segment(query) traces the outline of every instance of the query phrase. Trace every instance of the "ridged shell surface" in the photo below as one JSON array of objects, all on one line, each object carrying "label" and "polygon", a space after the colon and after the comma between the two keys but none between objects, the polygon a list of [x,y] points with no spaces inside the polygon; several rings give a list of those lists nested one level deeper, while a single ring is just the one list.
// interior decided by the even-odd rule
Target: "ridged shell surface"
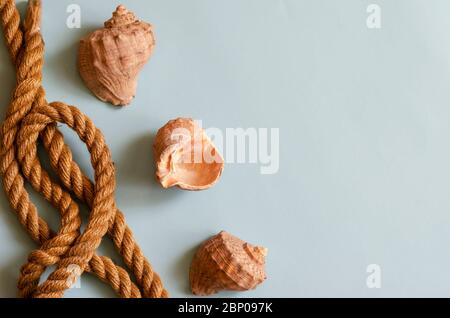
[{"label": "ridged shell surface", "polygon": [[205,242],[196,253],[193,259],[190,270],[190,285],[193,294],[207,296],[224,290],[233,291],[244,291],[254,289],[266,279],[266,275],[264,266],[267,253],[267,249],[259,246],[254,246],[226,232],[222,231],[217,235]]},{"label": "ridged shell surface", "polygon": [[136,93],[138,74],[149,59],[155,45],[155,40],[151,24],[139,21],[133,13],[128,11],[124,6],[120,5],[113,14],[111,19],[105,22],[105,27],[95,31],[80,41],[78,57],[78,64],[79,72],[87,87],[101,100],[117,106],[129,105]]}]

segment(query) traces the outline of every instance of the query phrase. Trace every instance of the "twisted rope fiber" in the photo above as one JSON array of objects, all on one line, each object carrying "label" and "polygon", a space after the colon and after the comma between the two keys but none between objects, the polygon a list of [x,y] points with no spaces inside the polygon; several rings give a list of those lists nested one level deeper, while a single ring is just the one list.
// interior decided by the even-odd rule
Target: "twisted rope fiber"
[{"label": "twisted rope fiber", "polygon": [[[22,267],[18,285],[21,297],[61,297],[65,291],[83,271],[88,271],[109,284],[122,297],[168,297],[167,291],[163,287],[160,279],[142,253],[125,222],[123,214],[116,206],[114,201],[115,175],[110,153],[101,133],[88,118],[75,107],[58,102],[47,104],[44,90],[41,85],[44,60],[44,44],[39,30],[41,9],[40,1],[30,0],[22,32],[20,16],[13,0],[0,0],[0,17],[8,49],[17,74],[16,87],[1,130],[0,172],[3,177],[3,186],[12,207],[20,221],[35,241],[42,245],[30,254],[27,263]],[[57,122],[64,123],[75,131],[88,148],[95,174],[95,183],[91,182],[72,159],[72,154],[57,126]],[[91,209],[88,223],[84,232],[80,234],[81,221],[78,207],[69,193],[56,183],[41,166],[37,154],[38,137],[48,152],[52,168],[57,172],[63,186]],[[25,180],[61,213],[60,230],[54,234],[46,222],[40,217],[25,188]],[[116,265],[108,258],[94,253],[107,231],[127,266],[134,274],[138,287],[132,281],[126,270]],[[38,285],[40,277],[47,267],[56,264],[56,269],[43,284]],[[74,266],[80,270],[73,271]]]}]

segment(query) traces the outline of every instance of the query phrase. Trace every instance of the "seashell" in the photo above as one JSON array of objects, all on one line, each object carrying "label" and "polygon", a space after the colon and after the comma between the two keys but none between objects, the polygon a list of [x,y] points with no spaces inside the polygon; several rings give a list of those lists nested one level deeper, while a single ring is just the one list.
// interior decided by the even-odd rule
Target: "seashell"
[{"label": "seashell", "polygon": [[244,291],[253,289],[265,280],[266,276],[264,266],[268,250],[264,247],[254,246],[226,232],[222,231],[204,243],[195,254],[190,269],[190,285],[193,294],[207,296],[224,290],[233,291]]},{"label": "seashell", "polygon": [[156,164],[156,176],[161,185],[165,188],[176,186],[185,190],[204,190],[213,186],[219,179],[222,173],[224,166],[224,161],[219,152],[203,129],[196,124],[193,119],[179,118],[170,121],[157,132],[153,147]]},{"label": "seashell", "polygon": [[117,106],[129,105],[136,93],[138,74],[150,57],[155,45],[155,40],[151,24],[139,21],[133,13],[128,10],[121,4],[113,14],[112,18],[104,23],[104,28],[95,31],[80,41],[78,56],[78,64],[79,72],[87,87],[101,100]]}]

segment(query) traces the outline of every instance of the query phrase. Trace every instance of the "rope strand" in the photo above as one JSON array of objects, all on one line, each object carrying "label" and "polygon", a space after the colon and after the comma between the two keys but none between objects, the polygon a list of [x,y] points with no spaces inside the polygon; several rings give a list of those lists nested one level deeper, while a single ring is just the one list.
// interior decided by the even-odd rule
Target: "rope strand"
[{"label": "rope strand", "polygon": [[[142,253],[125,221],[123,214],[116,206],[114,197],[115,185],[115,173],[110,152],[101,133],[88,118],[75,107],[59,102],[49,104],[45,98],[45,90],[41,87],[44,58],[44,45],[40,31],[41,1],[29,0],[26,18],[21,29],[20,16],[13,0],[0,0],[0,18],[11,60],[16,67],[17,83],[0,132],[0,172],[3,177],[3,186],[12,207],[21,223],[40,247],[31,253],[26,264],[21,268],[18,286],[21,297],[62,297],[64,293],[84,271],[90,272],[109,284],[120,297],[169,297],[160,279]],[[91,182],[72,159],[72,153],[56,126],[57,122],[65,124],[75,131],[89,149],[96,182]],[[40,217],[25,188],[25,180],[52,205],[59,210],[61,217],[60,228],[56,233],[52,232],[46,222]],[[132,280],[126,270],[116,265],[110,258],[97,256],[94,252],[107,232],[135,277],[137,285]],[[37,155],[38,139],[42,142],[49,155],[52,168],[56,171],[65,190],[42,168]],[[72,198],[70,192],[87,205],[91,211],[86,229],[80,234],[81,223],[78,206]],[[56,264],[56,269],[45,282],[38,286],[40,277],[47,267]]]}]

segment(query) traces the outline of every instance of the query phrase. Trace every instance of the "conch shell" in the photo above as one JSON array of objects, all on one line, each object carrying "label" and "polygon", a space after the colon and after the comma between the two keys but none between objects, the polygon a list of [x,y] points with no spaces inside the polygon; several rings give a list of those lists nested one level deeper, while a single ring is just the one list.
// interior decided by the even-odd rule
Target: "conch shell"
[{"label": "conch shell", "polygon": [[196,124],[193,119],[179,118],[170,121],[157,132],[153,147],[156,164],[156,176],[161,185],[165,188],[176,186],[185,190],[203,190],[211,187],[217,182],[221,175],[224,167],[224,161],[221,155],[203,129]]},{"label": "conch shell", "polygon": [[117,106],[129,105],[136,93],[138,74],[150,57],[155,45],[155,40],[151,24],[139,21],[133,13],[128,10],[121,4],[113,14],[112,18],[104,23],[104,28],[95,31],[80,41],[78,60],[79,72],[87,87],[101,100]]},{"label": "conch shell", "polygon": [[226,232],[222,231],[204,243],[195,254],[190,269],[190,285],[193,294],[207,296],[224,290],[235,291],[244,291],[253,289],[265,280],[266,276],[264,266],[267,253],[267,249],[263,247],[254,246],[239,239]]}]

